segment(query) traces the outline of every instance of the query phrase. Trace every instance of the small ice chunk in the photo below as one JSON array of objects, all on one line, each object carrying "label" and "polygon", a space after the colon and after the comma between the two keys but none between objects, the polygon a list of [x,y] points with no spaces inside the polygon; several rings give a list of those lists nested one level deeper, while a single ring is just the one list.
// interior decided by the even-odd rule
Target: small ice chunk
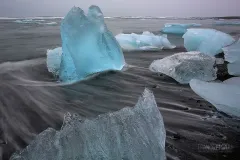
[{"label": "small ice chunk", "polygon": [[206,100],[212,104],[220,111],[225,112],[225,113],[233,116],[240,117],[240,106],[239,108],[240,100],[240,77],[236,77],[225,81],[222,83],[210,82],[206,82],[199,80],[194,79],[190,81],[190,85],[193,91]]},{"label": "small ice chunk", "polygon": [[116,38],[122,48],[122,49],[127,50],[160,50],[164,48],[167,49],[172,49],[176,47],[177,46],[172,45],[167,38],[167,35],[161,35],[163,36],[158,35],[154,35],[153,33],[147,31],[140,34],[134,34],[136,33],[128,34],[120,34],[116,35]]},{"label": "small ice chunk", "polygon": [[167,23],[161,31],[162,32],[168,34],[182,34],[186,33],[188,28],[191,27],[198,27],[202,25],[200,24],[192,23],[188,24],[172,23]]},{"label": "small ice chunk", "polygon": [[162,59],[153,61],[149,68],[152,72],[162,73],[171,77],[177,81],[182,84],[187,84],[192,79],[198,79],[206,81],[215,80],[217,77],[217,70],[214,66],[215,62],[215,58],[204,54],[199,52],[185,52],[183,53],[179,53],[166,57]]},{"label": "small ice chunk", "polygon": [[59,74],[60,65],[61,61],[62,51],[62,47],[57,47],[59,48],[56,48],[52,50],[47,50],[47,67],[49,72],[53,73],[54,76],[58,76]]},{"label": "small ice chunk", "polygon": [[214,56],[222,52],[223,52],[222,48],[234,43],[235,39],[234,41],[233,37],[225,33],[218,31],[214,29],[188,29],[186,33],[183,35],[184,41],[184,45],[188,52],[189,51],[199,51],[205,54],[212,56]]},{"label": "small ice chunk", "polygon": [[73,82],[81,80],[92,74],[99,72],[110,70],[121,70],[125,64],[125,60],[121,49],[118,43],[115,38],[112,34],[108,29],[104,22],[104,18],[102,13],[99,7],[95,6],[91,6],[86,17],[83,10],[79,8],[75,7],[72,8],[62,21],[61,28],[62,48],[63,52],[62,57],[60,68],[60,72],[59,76],[61,81],[66,82]]},{"label": "small ice chunk", "polygon": [[131,108],[124,108],[119,111],[98,116],[96,119],[84,119],[77,115],[66,114],[63,126],[61,130],[57,131],[53,129],[48,129],[38,135],[36,139],[27,147],[19,153],[15,153],[11,158],[11,160],[74,160],[148,160],[165,160],[165,146],[166,132],[164,126],[163,119],[155,101],[153,93],[147,89],[145,89],[144,93],[139,99],[135,107]]}]

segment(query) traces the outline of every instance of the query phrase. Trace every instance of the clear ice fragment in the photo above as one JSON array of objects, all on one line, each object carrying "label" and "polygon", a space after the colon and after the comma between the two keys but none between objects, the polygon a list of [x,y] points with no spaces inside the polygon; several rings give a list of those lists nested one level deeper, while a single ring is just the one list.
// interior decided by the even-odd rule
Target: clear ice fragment
[{"label": "clear ice fragment", "polygon": [[61,61],[62,51],[62,47],[57,47],[59,48],[56,48],[52,50],[48,50],[47,53],[47,62],[46,60],[48,71],[51,72],[54,76],[58,76],[59,74],[60,65]]},{"label": "clear ice fragment", "polygon": [[198,79],[206,81],[215,80],[217,77],[217,73],[216,75],[217,70],[218,69],[214,68],[215,62],[215,58],[204,54],[199,52],[182,52],[184,53],[179,53],[166,57],[162,59],[153,61],[149,68],[152,72],[161,73],[162,73],[171,77],[177,81],[182,84],[187,84],[192,79]]}]

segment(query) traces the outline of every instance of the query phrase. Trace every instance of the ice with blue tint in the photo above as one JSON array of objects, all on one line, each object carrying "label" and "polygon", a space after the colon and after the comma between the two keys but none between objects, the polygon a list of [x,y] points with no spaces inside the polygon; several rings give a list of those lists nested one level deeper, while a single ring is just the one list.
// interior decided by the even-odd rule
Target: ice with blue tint
[{"label": "ice with blue tint", "polygon": [[81,80],[92,74],[99,72],[110,70],[121,70],[125,64],[124,57],[121,48],[115,38],[112,34],[108,29],[104,22],[104,18],[102,13],[99,7],[95,6],[91,6],[88,11],[88,15],[85,15],[83,10],[77,7],[73,7],[70,11],[62,21],[61,27],[62,49],[63,52],[61,62],[59,74],[60,80],[64,82],[72,82]]},{"label": "ice with blue tint", "polygon": [[237,42],[227,47],[223,48],[225,59],[225,60],[229,62],[228,65],[228,73],[231,75],[240,76],[240,38]]},{"label": "ice with blue tint", "polygon": [[65,116],[63,125],[60,131],[49,128],[38,135],[32,143],[22,151],[15,154],[11,157],[11,160],[166,160],[165,151],[165,145],[166,133],[162,116],[156,103],[153,93],[146,88],[144,92],[135,106],[136,107],[124,108],[122,110],[111,113],[100,115],[96,118],[86,119],[74,114],[66,114]]},{"label": "ice with blue tint", "polygon": [[46,60],[48,71],[51,72],[54,76],[58,76],[59,75],[59,71],[61,62],[62,51],[62,47],[60,47],[50,50],[47,51],[47,62]]},{"label": "ice with blue tint", "polygon": [[230,45],[235,42],[234,38],[231,36],[227,34],[220,31],[218,31],[214,29],[188,29],[186,33],[183,35],[184,41],[184,45],[188,52],[189,51],[199,51],[205,54],[212,56],[216,55],[222,52],[223,52],[222,48],[227,46]]},{"label": "ice with blue tint", "polygon": [[186,33],[188,28],[193,27],[199,27],[202,25],[200,24],[192,23],[188,24],[172,23],[167,23],[166,25],[165,23],[164,29],[163,27],[161,31],[162,33],[171,34],[182,34]]},{"label": "ice with blue tint", "polygon": [[214,67],[216,59],[213,57],[204,54],[199,52],[186,52],[182,53],[179,53],[166,57],[162,59],[153,61],[149,68],[152,72],[158,73],[162,73],[173,78],[174,79],[178,82],[182,84],[187,84],[192,79],[198,79],[202,80],[207,81],[215,80],[217,77],[217,69]]},{"label": "ice with blue tint", "polygon": [[227,25],[232,26],[239,26],[240,25],[240,21],[238,20],[239,21],[235,20],[236,21],[230,20],[218,20],[220,21],[215,21],[214,25],[215,24],[216,25],[223,26]]},{"label": "ice with blue tint", "polygon": [[167,49],[172,49],[176,47],[177,46],[172,45],[167,38],[167,35],[154,35],[154,34],[147,31],[146,31],[141,34],[134,34],[136,33],[129,34],[120,34],[116,35],[116,38],[123,50],[131,51],[132,50],[160,50],[164,48]]},{"label": "ice with blue tint", "polygon": [[240,117],[240,77],[236,77],[229,79],[221,83],[213,82],[206,82],[199,80],[194,79],[190,81],[190,85],[193,91],[212,104],[220,111],[224,112],[232,116]]}]

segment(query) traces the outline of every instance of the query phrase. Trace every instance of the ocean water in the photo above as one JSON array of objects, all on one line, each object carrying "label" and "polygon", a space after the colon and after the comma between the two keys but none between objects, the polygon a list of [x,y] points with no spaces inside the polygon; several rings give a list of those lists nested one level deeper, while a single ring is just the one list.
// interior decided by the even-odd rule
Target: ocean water
[{"label": "ocean water", "polygon": [[[115,111],[127,106],[134,106],[138,98],[146,87],[153,91],[159,108],[163,116],[167,133],[166,146],[167,158],[175,160],[214,159],[226,159],[237,160],[240,148],[240,120],[235,119],[223,113],[218,112],[213,106],[197,95],[190,89],[189,85],[180,85],[175,80],[163,75],[157,75],[150,72],[148,68],[153,60],[160,59],[172,54],[185,51],[181,36],[173,35],[168,35],[169,40],[178,47],[172,50],[165,50],[157,52],[125,52],[124,54],[126,61],[131,67],[121,72],[111,72],[103,73],[93,78],[70,85],[62,85],[47,71],[46,64],[46,50],[61,46],[60,28],[61,18],[40,17],[25,21],[18,19],[0,18],[0,159],[8,160],[12,153],[25,147],[33,140],[36,135],[49,127],[60,129],[63,121],[63,117],[66,112],[77,113],[86,117],[94,117],[100,114]],[[106,22],[109,28],[115,35],[119,33],[140,33],[144,31],[149,31],[159,34],[161,29],[165,23],[199,23],[203,25],[202,28],[214,28],[230,34],[236,38],[240,37],[240,26],[223,26],[215,25],[215,19],[182,19],[172,18],[168,19],[164,18],[124,18],[106,18]]]}]

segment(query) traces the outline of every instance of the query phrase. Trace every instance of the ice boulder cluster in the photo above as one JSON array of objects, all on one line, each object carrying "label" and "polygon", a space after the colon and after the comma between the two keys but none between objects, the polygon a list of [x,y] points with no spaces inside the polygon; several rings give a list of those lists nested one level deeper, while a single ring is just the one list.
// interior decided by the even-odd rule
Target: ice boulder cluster
[{"label": "ice boulder cluster", "polygon": [[119,34],[115,36],[116,38],[123,50],[129,51],[136,50],[160,50],[164,48],[165,49],[172,49],[176,47],[177,46],[172,45],[167,38],[167,35],[154,35],[154,34],[147,31],[140,34],[134,34],[136,33],[128,34]]},{"label": "ice boulder cluster", "polygon": [[166,57],[162,59],[153,61],[149,68],[152,72],[162,73],[171,77],[181,84],[188,84],[191,79],[198,79],[202,80],[207,81],[215,80],[217,77],[217,73],[216,75],[217,69],[214,67],[215,63],[215,58],[204,54],[199,52],[186,52],[182,53],[178,53],[171,56]]},{"label": "ice boulder cluster", "polygon": [[191,27],[199,27],[202,25],[200,24],[192,23],[188,24],[172,23],[167,23],[166,25],[165,23],[164,29],[163,27],[161,31],[162,33],[171,34],[177,34],[181,35],[187,32],[187,29]]},{"label": "ice boulder cluster", "polygon": [[188,29],[186,33],[183,35],[184,41],[184,45],[188,52],[189,51],[199,51],[205,54],[212,56],[214,56],[218,54],[223,52],[222,48],[226,47],[226,46],[230,45],[235,42],[235,39],[231,36],[227,34],[220,31],[218,31],[214,29]]},{"label": "ice boulder cluster", "polygon": [[240,76],[240,39],[232,45],[227,47],[223,48],[225,59],[225,60],[229,62],[228,65],[228,72],[230,75],[239,76]]},{"label": "ice boulder cluster", "polygon": [[216,66],[219,65],[215,56],[219,54],[224,52],[224,59],[219,59],[222,61],[221,65],[224,65],[224,60],[228,62],[227,66],[229,74],[235,76],[240,76],[240,39],[236,43],[233,37],[225,33],[212,29],[188,29],[186,33],[183,35],[184,41],[184,45],[188,52],[184,53],[180,53],[169,56],[159,60],[153,61],[149,68],[153,72],[162,73],[169,76],[173,78],[180,83],[185,84],[190,83],[192,90],[205,99],[214,105],[218,110],[226,113],[235,117],[240,117],[240,106],[239,108],[240,100],[240,77],[236,77],[223,81],[222,83],[212,81],[217,78],[217,70]]},{"label": "ice boulder cluster", "polygon": [[122,110],[115,112],[101,115],[94,119],[84,119],[77,115],[67,114],[65,117],[64,123],[61,130],[57,131],[51,128],[48,129],[39,134],[35,140],[27,147],[22,151],[13,155],[10,160],[165,160],[165,146],[166,132],[164,126],[163,119],[155,101],[153,93],[147,89],[145,89],[144,93],[139,99],[135,107],[131,108],[123,108]]},{"label": "ice boulder cluster", "polygon": [[[47,62],[54,63],[47,66],[52,67],[48,71],[53,71],[54,74],[58,74],[60,81],[65,82],[73,82],[81,80],[95,73],[110,70],[121,70],[125,64],[125,60],[121,49],[118,43],[115,38],[112,34],[107,28],[104,21],[104,17],[99,7],[95,6],[91,6],[88,11],[87,15],[85,15],[83,10],[77,7],[73,7],[65,17],[62,21],[61,26],[62,52],[60,55],[61,49],[56,49],[47,55],[52,57],[47,57]],[[59,66],[59,56],[61,55],[61,61]],[[56,57],[54,62],[54,54]],[[60,66],[60,68],[55,68]]]}]

